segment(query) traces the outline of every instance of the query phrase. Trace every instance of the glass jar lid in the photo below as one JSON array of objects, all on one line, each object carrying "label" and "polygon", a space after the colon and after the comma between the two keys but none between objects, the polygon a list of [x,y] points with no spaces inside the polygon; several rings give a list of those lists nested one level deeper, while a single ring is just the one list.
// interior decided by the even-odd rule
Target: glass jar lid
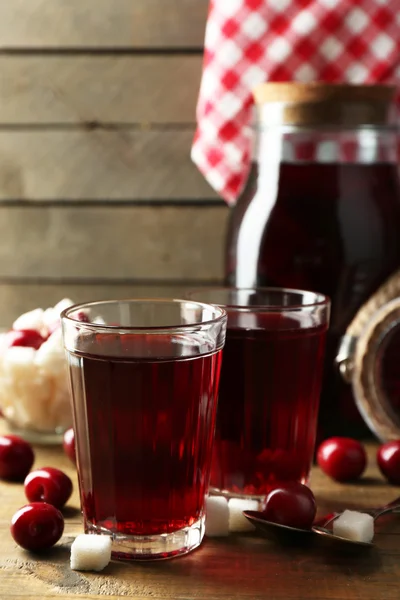
[{"label": "glass jar lid", "polygon": [[392,120],[393,101],[395,96],[395,87],[387,85],[365,85],[314,83],[280,82],[259,84],[253,91],[254,100],[257,106],[261,123],[267,125],[296,125],[300,126],[337,125],[355,127],[363,125],[377,126],[390,124]]}]

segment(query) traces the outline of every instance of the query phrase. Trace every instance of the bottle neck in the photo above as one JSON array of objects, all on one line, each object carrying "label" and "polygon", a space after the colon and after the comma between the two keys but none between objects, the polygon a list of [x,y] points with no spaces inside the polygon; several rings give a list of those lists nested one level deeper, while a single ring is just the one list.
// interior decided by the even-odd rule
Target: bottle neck
[{"label": "bottle neck", "polygon": [[398,162],[398,145],[399,139],[395,128],[368,127],[348,130],[340,129],[304,129],[292,127],[264,127],[256,129],[254,140],[253,158],[255,162],[264,163],[337,163],[368,164],[391,163],[395,166]]}]

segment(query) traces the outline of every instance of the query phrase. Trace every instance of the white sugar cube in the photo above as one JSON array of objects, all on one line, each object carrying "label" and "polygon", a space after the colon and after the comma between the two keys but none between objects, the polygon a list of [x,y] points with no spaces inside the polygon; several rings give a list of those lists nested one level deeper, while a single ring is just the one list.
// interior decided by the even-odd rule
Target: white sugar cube
[{"label": "white sugar cube", "polygon": [[49,348],[54,348],[58,350],[60,349],[63,350],[63,348],[62,333],[61,328],[57,328],[42,345],[41,348],[45,346]]},{"label": "white sugar cube", "polygon": [[60,321],[59,314],[55,309],[51,307],[46,309],[43,314],[43,322],[46,326],[47,327],[49,332],[53,331],[60,325]]},{"label": "white sugar cube", "polygon": [[56,375],[62,371],[65,367],[65,355],[63,346],[61,329],[56,329],[50,336],[41,346],[36,352],[35,363],[43,368],[50,373]]},{"label": "white sugar cube", "polygon": [[335,535],[355,541],[365,542],[367,543],[371,542],[374,536],[374,521],[372,516],[368,514],[355,511],[345,510],[338,518],[333,521],[333,532]]},{"label": "white sugar cube", "polygon": [[111,537],[106,535],[86,534],[82,534],[77,536],[72,544],[71,549],[70,565],[72,570],[85,571],[101,571],[109,564],[111,557],[111,550],[112,544]]},{"label": "white sugar cube", "polygon": [[100,325],[105,325],[106,323],[106,322],[103,317],[99,316],[96,316],[92,321],[92,323]]},{"label": "white sugar cube", "polygon": [[29,377],[34,373],[35,350],[29,347],[13,346],[14,347],[8,348],[4,355],[3,361],[4,369],[13,375],[24,377],[25,375]]},{"label": "white sugar cube", "polygon": [[229,532],[229,511],[228,502],[226,498],[222,496],[208,496],[206,499],[206,535],[209,537],[221,537],[228,536]]},{"label": "white sugar cube", "polygon": [[258,501],[245,499],[233,498],[229,500],[229,530],[232,532],[246,532],[253,531],[255,528],[246,518],[242,513],[247,510],[252,510],[257,511],[259,507]]},{"label": "white sugar cube", "polygon": [[35,330],[44,335],[47,335],[47,327],[43,321],[43,317],[44,311],[40,308],[38,308],[23,314],[19,317],[16,320],[13,324],[13,330]]},{"label": "white sugar cube", "polygon": [[55,305],[54,308],[55,313],[59,316],[64,310],[74,305],[74,303],[71,299],[67,298],[64,298]]}]

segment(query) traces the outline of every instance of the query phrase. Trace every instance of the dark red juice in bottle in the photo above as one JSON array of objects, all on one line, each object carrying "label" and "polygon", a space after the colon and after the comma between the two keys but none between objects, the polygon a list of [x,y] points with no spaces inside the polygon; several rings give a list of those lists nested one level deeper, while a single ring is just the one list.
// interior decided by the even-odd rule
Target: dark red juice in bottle
[{"label": "dark red juice in bottle", "polygon": [[[227,271],[229,283],[244,287],[255,285],[281,286],[315,291],[328,295],[332,301],[331,323],[326,356],[326,373],[321,404],[321,423],[325,434],[361,434],[366,431],[354,405],[351,388],[343,382],[335,365],[335,358],[341,337],[358,310],[376,290],[400,265],[400,196],[397,165],[391,162],[349,163],[284,162],[277,164],[265,162],[254,166],[246,189],[233,211],[229,227],[227,253]],[[261,177],[261,170],[269,175]]]},{"label": "dark red juice in bottle", "polygon": [[[200,518],[205,496],[208,488],[213,437],[215,425],[216,396],[221,358],[221,352],[188,357],[192,350],[176,344],[176,355],[168,359],[163,358],[162,340],[155,335],[143,337],[136,335],[113,336],[108,333],[100,343],[97,335],[95,347],[84,339],[79,346],[79,352],[68,354],[75,394],[82,396],[75,399],[75,413],[74,418],[77,440],[81,495],[86,529],[96,531],[103,527],[107,530],[132,535],[169,533],[191,525]],[[145,358],[147,344],[153,345],[149,358]],[[160,345],[160,359],[154,358],[157,354],[153,347]],[[90,353],[93,346],[97,354]]]},{"label": "dark red juice in bottle", "polygon": [[307,481],[314,451],[316,427],[322,371],[327,325],[313,326],[308,317],[289,317],[277,314],[244,315],[254,320],[251,327],[240,321],[243,317],[236,314],[230,314],[228,309],[228,327],[221,375],[216,434],[210,487],[236,495],[264,495],[277,481],[288,480]]}]

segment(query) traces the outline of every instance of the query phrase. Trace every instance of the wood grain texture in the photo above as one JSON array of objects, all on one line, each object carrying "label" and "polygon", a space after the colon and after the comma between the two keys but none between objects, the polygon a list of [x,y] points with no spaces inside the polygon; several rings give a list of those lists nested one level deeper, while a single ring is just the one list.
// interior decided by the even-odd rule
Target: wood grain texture
[{"label": "wood grain texture", "polygon": [[0,207],[0,277],[63,278],[92,280],[96,279],[164,280],[219,280],[222,276],[223,249],[228,209],[224,207],[162,207],[116,206],[106,207]]},{"label": "wood grain texture", "polygon": [[76,56],[66,55],[16,55],[0,56],[0,124],[69,124],[90,123],[96,121],[107,123],[171,124],[176,123],[194,123],[196,106],[202,66],[202,55],[80,55]]},{"label": "wood grain texture", "polygon": [[101,130],[57,130],[38,130],[0,131],[0,200],[75,200],[110,199],[121,200],[196,199],[217,198],[216,194],[208,185],[189,158],[194,129],[161,131],[121,129]]},{"label": "wood grain texture", "polygon": [[98,300],[130,298],[155,298],[159,297],[170,298],[184,298],[188,290],[194,287],[198,288],[204,282],[196,281],[189,283],[161,284],[157,282],[150,284],[124,283],[112,281],[97,283],[66,283],[43,283],[39,282],[33,283],[0,283],[0,329],[8,329],[17,317],[21,314],[38,307],[46,308],[54,305],[63,298],[69,298],[77,303]]},{"label": "wood grain texture", "polygon": [[[399,600],[400,519],[397,515],[380,520],[377,527],[376,546],[372,551],[352,555],[325,545],[318,539],[308,546],[302,545],[284,547],[253,534],[233,535],[225,539],[206,540],[200,549],[184,558],[163,562],[144,564],[111,563],[101,574],[71,572],[69,566],[69,550],[74,536],[82,531],[78,511],[79,502],[74,469],[58,448],[50,449],[36,447],[36,465],[49,464],[62,469],[73,478],[75,490],[68,509],[64,536],[55,548],[42,556],[32,555],[18,548],[10,537],[8,529],[10,519],[16,508],[25,503],[22,485],[0,482],[1,501],[0,506],[0,598],[18,600],[36,600],[41,597],[68,600],[75,598],[95,599],[127,597],[140,600],[245,600]],[[369,446],[370,464],[367,474],[368,479],[361,480],[357,485],[343,485],[332,482],[315,467],[312,476],[312,486],[322,513],[347,507],[360,508],[386,503],[397,495],[398,490],[385,484],[379,476],[374,462],[375,446]],[[0,431],[6,431],[3,424]]]},{"label": "wood grain texture", "polygon": [[209,0],[40,0],[3,0],[0,4],[0,48],[126,48],[144,48],[148,47],[161,48],[201,48],[203,44],[205,24]]}]

